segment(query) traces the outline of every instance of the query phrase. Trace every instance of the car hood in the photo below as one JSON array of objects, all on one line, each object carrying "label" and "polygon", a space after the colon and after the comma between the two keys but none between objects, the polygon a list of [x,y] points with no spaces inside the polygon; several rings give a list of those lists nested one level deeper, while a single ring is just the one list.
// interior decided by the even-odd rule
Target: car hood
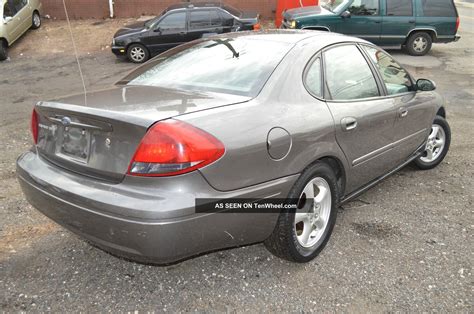
[{"label": "car hood", "polygon": [[126,35],[134,34],[139,33],[147,29],[145,25],[146,21],[142,22],[140,22],[128,25],[120,29],[115,33],[114,38],[120,37]]},{"label": "car hood", "polygon": [[165,119],[193,112],[249,101],[252,97],[219,93],[207,92],[195,92],[149,86],[131,86],[117,85],[116,87],[99,91],[87,93],[87,104],[83,94],[74,95],[52,100],[47,103],[53,104],[55,103],[61,106],[66,106],[73,105],[77,111],[90,112],[100,112],[104,115],[118,115],[134,121],[138,124],[145,126],[150,125],[159,120]]},{"label": "car hood", "polygon": [[288,19],[294,19],[301,18],[309,16],[333,15],[334,15],[334,13],[326,9],[321,6],[305,6],[307,7],[303,7],[286,10],[284,13],[284,17]]}]

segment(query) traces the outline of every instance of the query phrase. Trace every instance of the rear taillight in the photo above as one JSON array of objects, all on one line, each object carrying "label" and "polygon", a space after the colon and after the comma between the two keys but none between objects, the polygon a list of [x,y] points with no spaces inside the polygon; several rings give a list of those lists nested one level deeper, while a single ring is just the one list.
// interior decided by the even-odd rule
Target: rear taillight
[{"label": "rear taillight", "polygon": [[168,121],[158,122],[150,128],[142,140],[130,164],[128,173],[131,175],[142,176],[172,176],[190,172],[205,166],[219,159],[225,153],[225,148],[221,142],[211,135],[187,123],[175,120],[166,120]]},{"label": "rear taillight", "polygon": [[460,17],[457,17],[456,24],[455,32],[456,31],[457,32],[459,28],[460,24]]},{"label": "rear taillight", "polygon": [[33,109],[31,117],[31,130],[33,138],[34,143],[37,144],[38,140],[38,117],[37,113],[35,109]]}]

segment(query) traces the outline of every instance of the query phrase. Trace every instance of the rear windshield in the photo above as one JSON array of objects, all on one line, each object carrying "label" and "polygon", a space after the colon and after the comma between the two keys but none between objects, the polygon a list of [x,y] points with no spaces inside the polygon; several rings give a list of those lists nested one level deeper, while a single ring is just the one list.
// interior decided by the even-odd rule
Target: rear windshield
[{"label": "rear windshield", "polygon": [[222,8],[236,17],[241,17],[242,13],[242,12],[235,8],[229,5],[223,5]]},{"label": "rear windshield", "polygon": [[228,38],[223,37],[204,40],[183,45],[162,54],[131,73],[117,84],[154,86],[168,88],[206,92],[216,92],[255,97],[260,91],[276,67],[290,49],[293,44],[259,39],[263,36],[246,36],[248,37]]},{"label": "rear windshield", "polygon": [[456,11],[452,0],[422,0],[421,2],[424,16],[441,17],[456,17]]}]

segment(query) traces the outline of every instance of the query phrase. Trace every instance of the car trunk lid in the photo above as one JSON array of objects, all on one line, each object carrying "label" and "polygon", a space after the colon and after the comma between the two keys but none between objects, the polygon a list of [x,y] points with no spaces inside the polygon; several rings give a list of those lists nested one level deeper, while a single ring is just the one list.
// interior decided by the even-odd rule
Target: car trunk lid
[{"label": "car trunk lid", "polygon": [[250,97],[231,95],[227,94],[187,92],[176,90],[145,86],[120,86],[114,88],[87,94],[87,101],[83,95],[77,95],[51,101],[38,103],[35,108],[38,116],[38,141],[36,146],[39,154],[44,158],[59,166],[78,173],[104,180],[118,182],[122,180],[128,169],[129,164],[137,147],[151,125],[158,121],[197,111],[248,101]]}]

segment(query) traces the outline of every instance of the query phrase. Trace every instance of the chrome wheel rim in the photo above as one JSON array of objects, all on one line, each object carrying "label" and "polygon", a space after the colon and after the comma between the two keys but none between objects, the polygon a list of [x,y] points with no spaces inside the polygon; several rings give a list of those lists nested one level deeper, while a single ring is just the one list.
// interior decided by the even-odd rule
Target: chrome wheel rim
[{"label": "chrome wheel rim", "polygon": [[41,20],[39,15],[38,14],[34,14],[33,21],[33,22],[35,26],[35,27],[39,27],[41,23]]},{"label": "chrome wheel rim", "polygon": [[143,48],[139,47],[133,47],[130,52],[131,59],[137,62],[140,62],[144,60],[146,54]]},{"label": "chrome wheel rim", "polygon": [[298,243],[305,248],[309,248],[315,245],[322,237],[328,225],[332,202],[331,191],[328,183],[325,179],[318,177],[311,180],[304,189],[298,201],[298,208],[295,214],[294,229]]},{"label": "chrome wheel rim", "polygon": [[422,162],[430,163],[438,159],[442,153],[444,149],[446,140],[446,135],[444,130],[441,126],[437,124],[432,124],[431,132],[426,143],[424,155],[420,159]]},{"label": "chrome wheel rim", "polygon": [[428,40],[427,42],[426,38],[420,36],[420,37],[415,38],[414,42],[413,43],[413,49],[418,52],[422,52],[426,49],[428,45]]}]

